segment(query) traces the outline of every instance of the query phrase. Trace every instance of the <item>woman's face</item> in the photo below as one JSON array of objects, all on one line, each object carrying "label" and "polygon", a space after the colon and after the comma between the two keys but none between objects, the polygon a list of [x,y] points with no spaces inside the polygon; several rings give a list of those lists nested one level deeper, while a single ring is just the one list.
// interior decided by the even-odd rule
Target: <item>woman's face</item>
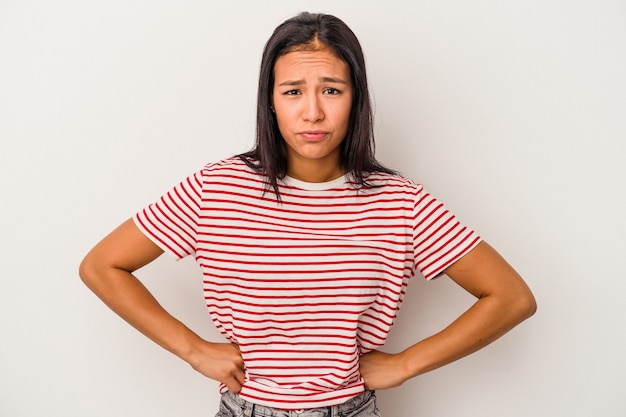
[{"label": "woman's face", "polygon": [[294,51],[280,57],[276,62],[274,69],[273,105],[280,132],[286,144],[288,161],[288,175],[305,181],[320,182],[336,178],[343,174],[339,167],[340,145],[348,132],[350,111],[352,105],[353,89],[348,65],[327,49],[310,51]]}]

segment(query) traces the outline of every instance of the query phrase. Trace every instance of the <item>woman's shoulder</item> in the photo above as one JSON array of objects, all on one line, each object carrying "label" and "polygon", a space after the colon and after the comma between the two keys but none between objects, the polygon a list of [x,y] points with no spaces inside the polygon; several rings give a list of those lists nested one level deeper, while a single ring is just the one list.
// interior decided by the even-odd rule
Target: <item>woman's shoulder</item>
[{"label": "woman's shoulder", "polygon": [[367,174],[364,178],[365,183],[374,187],[387,187],[405,190],[411,192],[418,192],[422,190],[423,186],[421,183],[397,173],[377,172],[373,172]]},{"label": "woman's shoulder", "polygon": [[237,155],[216,161],[209,162],[205,164],[201,171],[203,176],[222,175],[234,174],[258,176],[258,171],[252,167],[257,164],[254,160]]},{"label": "woman's shoulder", "polygon": [[206,163],[200,170],[196,172],[194,181],[201,185],[202,189],[207,191],[219,189],[226,189],[233,190],[243,188],[265,190],[267,181],[264,175],[254,168],[254,161],[249,160],[245,161],[240,156],[233,156],[223,159]]}]

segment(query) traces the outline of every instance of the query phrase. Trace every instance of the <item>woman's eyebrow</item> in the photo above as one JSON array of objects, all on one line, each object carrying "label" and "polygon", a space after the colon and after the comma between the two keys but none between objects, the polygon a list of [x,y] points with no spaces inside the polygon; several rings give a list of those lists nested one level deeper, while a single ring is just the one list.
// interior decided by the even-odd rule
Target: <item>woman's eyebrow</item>
[{"label": "woman's eyebrow", "polygon": [[340,78],[330,77],[322,77],[321,76],[320,81],[324,82],[335,83],[344,84],[348,84],[348,82]]},{"label": "woman's eyebrow", "polygon": [[[348,82],[340,78],[332,77],[321,77],[318,79],[322,82],[333,83],[344,84],[348,84]],[[291,86],[304,85],[306,82],[303,80],[288,80],[282,82],[277,85],[282,86]]]},{"label": "woman's eyebrow", "polygon": [[302,80],[289,80],[282,82],[277,85],[282,86],[291,86],[304,85],[306,81]]}]

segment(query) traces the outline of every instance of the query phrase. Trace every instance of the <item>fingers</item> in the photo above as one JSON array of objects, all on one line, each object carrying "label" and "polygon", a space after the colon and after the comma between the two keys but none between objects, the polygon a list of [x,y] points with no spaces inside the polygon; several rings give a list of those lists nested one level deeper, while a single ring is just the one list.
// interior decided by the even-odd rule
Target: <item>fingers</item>
[{"label": "fingers", "polygon": [[222,376],[217,378],[219,382],[222,382],[231,392],[236,393],[240,392],[241,388],[245,382],[245,375],[244,362],[237,347],[237,350],[230,350],[227,356],[222,363]]},{"label": "fingers", "polygon": [[240,383],[237,379],[233,378],[232,377],[229,381],[225,381],[224,383],[230,392],[234,393],[238,393],[241,391],[242,383]]},{"label": "fingers", "polygon": [[205,376],[224,384],[231,392],[238,393],[245,382],[245,365],[238,346],[234,344],[222,343],[212,343],[206,342],[201,347],[191,361],[189,361],[193,368]]},{"label": "fingers", "polygon": [[238,393],[245,382],[245,370],[243,358],[239,355],[237,360],[233,362],[236,366],[231,373],[232,377],[230,383],[232,387],[226,384],[231,392]]},{"label": "fingers", "polygon": [[227,381],[224,381],[224,383],[231,392],[235,393],[239,393],[245,381],[245,374],[243,370],[238,368],[231,376]]},{"label": "fingers", "polygon": [[374,350],[361,356],[359,363],[360,374],[366,388],[370,390],[386,389],[401,385],[406,379],[403,374],[399,354],[390,354]]}]

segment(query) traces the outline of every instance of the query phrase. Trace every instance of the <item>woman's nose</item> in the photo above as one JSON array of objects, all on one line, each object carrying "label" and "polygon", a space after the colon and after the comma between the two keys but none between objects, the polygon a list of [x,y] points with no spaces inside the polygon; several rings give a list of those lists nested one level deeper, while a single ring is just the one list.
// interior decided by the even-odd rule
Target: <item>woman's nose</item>
[{"label": "woman's nose", "polygon": [[306,101],[305,106],[306,106],[303,112],[304,120],[315,122],[323,119],[324,115],[319,98],[315,95],[311,95]]}]

